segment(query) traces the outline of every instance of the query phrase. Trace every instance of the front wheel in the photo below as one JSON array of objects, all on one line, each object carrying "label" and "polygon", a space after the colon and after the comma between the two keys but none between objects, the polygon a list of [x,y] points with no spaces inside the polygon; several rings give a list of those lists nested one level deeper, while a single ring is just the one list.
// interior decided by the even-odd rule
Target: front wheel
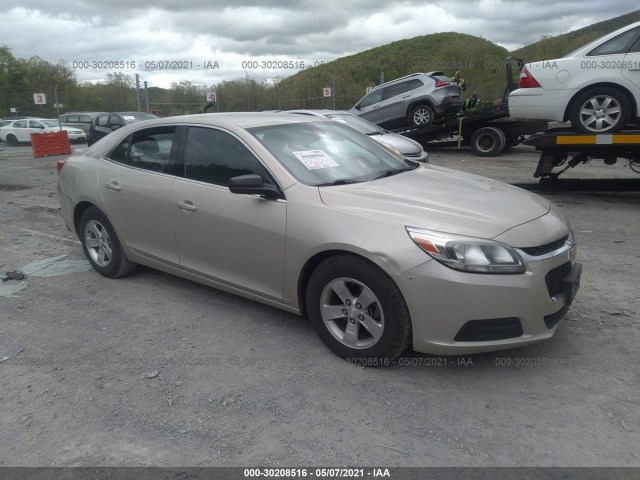
[{"label": "front wheel", "polygon": [[17,146],[19,143],[16,136],[12,134],[8,134],[6,138],[8,144],[12,146]]},{"label": "front wheel", "polygon": [[434,122],[435,118],[435,114],[434,109],[427,105],[418,105],[411,110],[409,116],[409,121],[411,125],[418,126],[426,126],[430,125]]},{"label": "front wheel", "polygon": [[585,133],[612,133],[621,130],[627,123],[629,119],[631,110],[629,101],[625,95],[613,88],[602,87],[588,91],[582,94],[573,102],[569,116],[572,126],[580,132]]},{"label": "front wheel", "polygon": [[399,357],[409,347],[411,339],[411,322],[407,305],[397,285],[380,268],[361,258],[348,255],[340,255],[328,259],[318,266],[311,276],[307,289],[306,304],[310,320],[321,339],[333,352],[342,358],[368,360],[364,365],[378,366],[385,365]]},{"label": "front wheel", "polygon": [[129,274],[135,269],[136,264],[129,261],[113,228],[105,215],[97,207],[89,207],[83,212],[79,226],[80,239],[86,256],[93,267],[97,272],[106,277],[115,278]]}]

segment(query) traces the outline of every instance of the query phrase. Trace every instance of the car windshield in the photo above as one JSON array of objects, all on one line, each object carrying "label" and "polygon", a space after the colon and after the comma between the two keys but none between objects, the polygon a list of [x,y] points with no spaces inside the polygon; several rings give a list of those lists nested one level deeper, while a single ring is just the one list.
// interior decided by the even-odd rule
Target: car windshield
[{"label": "car windshield", "polygon": [[367,181],[417,168],[416,163],[396,156],[383,147],[372,141],[358,132],[337,122],[315,122],[313,123],[300,123],[251,128],[247,130],[260,141],[299,181],[309,185],[319,186],[334,185]]},{"label": "car windshield", "polygon": [[39,121],[47,127],[59,127],[59,124],[57,120],[41,120]]},{"label": "car windshield", "polygon": [[347,125],[357,130],[362,133],[369,135],[383,134],[388,132],[375,124],[356,116],[348,114],[326,114],[325,116],[330,119],[334,120]]}]

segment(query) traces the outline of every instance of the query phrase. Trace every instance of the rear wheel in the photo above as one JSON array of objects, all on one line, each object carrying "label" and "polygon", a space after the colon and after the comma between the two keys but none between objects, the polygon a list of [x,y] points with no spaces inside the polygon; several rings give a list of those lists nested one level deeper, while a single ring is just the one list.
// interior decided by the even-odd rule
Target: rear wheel
[{"label": "rear wheel", "polygon": [[505,134],[498,128],[494,127],[483,127],[474,132],[470,140],[470,145],[476,155],[482,157],[492,157],[497,155],[504,149],[506,142]]},{"label": "rear wheel", "polygon": [[385,365],[399,357],[410,346],[411,336],[411,324],[408,308],[400,291],[391,278],[378,267],[363,259],[348,255],[341,255],[330,258],[319,265],[310,278],[307,290],[306,302],[310,320],[321,339],[335,353],[342,358],[366,360],[362,365],[378,366]]},{"label": "rear wheel", "polygon": [[12,146],[17,146],[19,142],[18,141],[16,136],[12,134],[8,134],[6,138],[8,144]]},{"label": "rear wheel", "polygon": [[602,87],[596,89],[590,90],[582,94],[573,102],[569,116],[573,127],[579,131],[585,133],[610,133],[619,131],[626,125],[629,119],[631,109],[629,101],[626,96],[614,88]]},{"label": "rear wheel", "polygon": [[135,269],[136,264],[129,261],[113,228],[105,215],[97,207],[89,207],[83,212],[79,226],[80,239],[86,256],[95,270],[102,275],[111,278],[115,278],[129,274]]},{"label": "rear wheel", "polygon": [[427,126],[433,123],[435,119],[435,114],[434,109],[427,105],[419,105],[411,109],[409,116],[409,121],[411,125],[418,126]]}]

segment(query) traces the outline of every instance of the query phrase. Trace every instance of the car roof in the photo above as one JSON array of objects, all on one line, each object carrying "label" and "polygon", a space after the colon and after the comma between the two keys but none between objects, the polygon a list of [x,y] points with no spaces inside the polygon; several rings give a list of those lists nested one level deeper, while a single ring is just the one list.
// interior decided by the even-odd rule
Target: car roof
[{"label": "car roof", "polygon": [[295,109],[293,110],[282,111],[279,113],[284,113],[303,114],[324,117],[322,116],[339,114],[346,115],[354,115],[349,112],[342,110],[320,109]]},{"label": "car roof", "polygon": [[17,117],[6,117],[0,118],[0,120],[7,120],[12,121],[30,119],[37,119],[41,117],[25,116],[19,116]]},{"label": "car roof", "polygon": [[306,116],[297,114],[262,112],[229,112],[227,113],[212,113],[185,115],[152,119],[144,122],[148,124],[151,123],[155,125],[172,124],[192,124],[197,123],[215,125],[229,124],[237,126],[241,128],[248,128],[284,124],[301,123],[319,121],[330,121],[330,120],[314,116]]},{"label": "car roof", "polygon": [[56,121],[59,119],[57,118],[53,118],[35,117],[23,117],[25,118],[15,119],[14,120],[14,121],[23,120],[38,120],[40,121],[44,120],[51,121],[51,120]]},{"label": "car roof", "polygon": [[81,115],[79,114],[88,115],[99,115],[109,113],[100,111],[99,112],[89,111],[70,111],[60,115]]},{"label": "car roof", "polygon": [[386,82],[374,87],[374,90],[387,86],[394,84],[397,82],[404,81],[416,77],[424,76],[431,77],[432,75],[436,75],[447,76],[444,72],[440,71],[433,71],[429,72],[418,72],[411,74]]}]

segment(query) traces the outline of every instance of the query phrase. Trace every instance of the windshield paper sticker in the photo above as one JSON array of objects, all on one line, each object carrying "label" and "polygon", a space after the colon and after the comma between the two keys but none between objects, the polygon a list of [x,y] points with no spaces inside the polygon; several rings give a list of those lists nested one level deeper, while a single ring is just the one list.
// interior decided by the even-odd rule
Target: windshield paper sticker
[{"label": "windshield paper sticker", "polygon": [[135,120],[135,117],[134,116],[124,115],[123,118],[127,120]]},{"label": "windshield paper sticker", "polygon": [[292,152],[306,167],[307,169],[311,170],[335,167],[340,165],[322,150],[310,150],[308,151],[296,151]]}]

